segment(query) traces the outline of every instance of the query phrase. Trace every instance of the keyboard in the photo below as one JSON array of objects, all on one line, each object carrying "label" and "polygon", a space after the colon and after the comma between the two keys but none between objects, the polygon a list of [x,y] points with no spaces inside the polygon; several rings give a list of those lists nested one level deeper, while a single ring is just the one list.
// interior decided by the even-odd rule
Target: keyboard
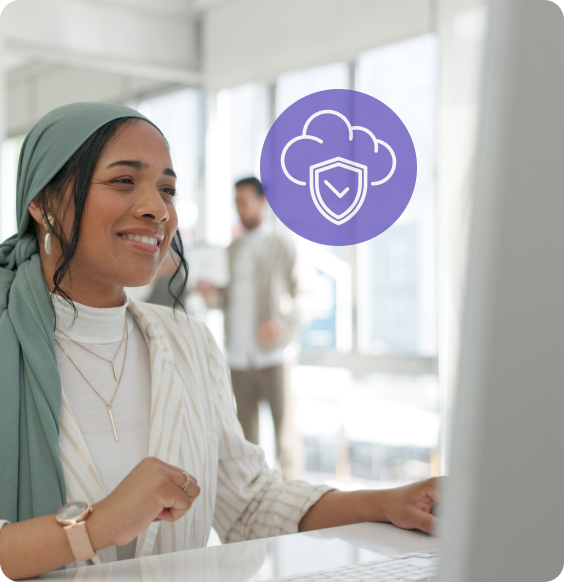
[{"label": "keyboard", "polygon": [[394,556],[383,560],[363,562],[358,564],[319,571],[276,579],[276,582],[412,582],[432,582],[437,567],[437,552],[420,552]]}]

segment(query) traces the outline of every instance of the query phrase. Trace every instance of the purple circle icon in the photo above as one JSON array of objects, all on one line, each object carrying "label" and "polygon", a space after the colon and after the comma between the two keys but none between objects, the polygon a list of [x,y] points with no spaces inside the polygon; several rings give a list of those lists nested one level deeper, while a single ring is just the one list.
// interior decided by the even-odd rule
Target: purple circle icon
[{"label": "purple circle icon", "polygon": [[267,199],[278,218],[295,233],[313,242],[336,246],[357,244],[376,237],[395,223],[408,205],[414,190],[417,172],[417,161],[413,142],[403,122],[389,107],[369,95],[357,91],[336,89],[317,92],[295,102],[278,117],[268,133],[261,153],[261,178]]}]

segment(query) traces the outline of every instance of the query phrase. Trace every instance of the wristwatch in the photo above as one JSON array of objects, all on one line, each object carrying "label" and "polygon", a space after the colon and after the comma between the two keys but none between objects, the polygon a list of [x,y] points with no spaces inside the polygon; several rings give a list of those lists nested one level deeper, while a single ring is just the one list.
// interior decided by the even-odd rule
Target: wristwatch
[{"label": "wristwatch", "polygon": [[93,557],[97,554],[93,549],[86,528],[86,520],[92,511],[92,507],[84,502],[79,501],[69,503],[63,506],[56,512],[55,517],[58,523],[62,525],[67,535],[71,549],[77,562],[85,561]]}]

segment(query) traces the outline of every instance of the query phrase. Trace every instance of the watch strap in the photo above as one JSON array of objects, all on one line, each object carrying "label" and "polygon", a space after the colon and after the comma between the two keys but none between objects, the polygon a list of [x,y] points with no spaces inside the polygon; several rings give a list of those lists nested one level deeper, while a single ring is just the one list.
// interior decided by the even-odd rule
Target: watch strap
[{"label": "watch strap", "polygon": [[96,554],[92,547],[86,527],[86,521],[82,521],[75,524],[66,526],[63,528],[67,535],[71,549],[77,562],[81,562],[93,558]]}]

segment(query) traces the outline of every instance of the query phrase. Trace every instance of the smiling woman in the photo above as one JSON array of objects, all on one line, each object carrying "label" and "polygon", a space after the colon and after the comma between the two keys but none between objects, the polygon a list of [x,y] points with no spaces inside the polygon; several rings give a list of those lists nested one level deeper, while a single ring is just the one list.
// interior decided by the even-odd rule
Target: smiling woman
[{"label": "smiling woman", "polygon": [[187,316],[176,317],[173,309],[129,300],[123,288],[144,285],[152,280],[170,248],[178,258],[177,276],[187,277],[174,205],[175,179],[167,143],[160,131],[133,109],[100,103],[75,103],[50,112],[30,131],[21,150],[17,189],[18,233],[0,245],[0,443],[0,565],[10,579],[30,578],[63,566],[86,565],[206,546],[212,524],[224,543],[364,521],[390,521],[402,527],[432,531],[435,519],[430,512],[436,496],[436,482],[432,480],[391,491],[338,492],[300,481],[285,481],[266,465],[261,448],[246,441],[234,410],[231,384],[220,350],[206,326]]},{"label": "smiling woman", "polygon": [[[54,280],[51,291],[95,307],[111,307],[123,304],[123,286],[140,286],[152,280],[169,247],[179,260],[174,277],[187,277],[188,270],[182,254],[182,243],[177,230],[178,223],[173,203],[176,177],[166,142],[160,131],[148,122],[137,118],[125,118],[111,121],[95,132],[80,148],[30,204],[29,211],[35,220],[44,274],[47,281]],[[50,232],[56,241],[55,253],[46,255],[43,243],[47,234],[45,226],[49,226]],[[83,214],[90,214],[90,220],[82,221]],[[97,305],[97,297],[103,297],[101,305]],[[63,291],[61,284],[66,278],[67,284]],[[180,300],[175,296],[175,306]],[[49,225],[48,214],[53,224]]]}]

